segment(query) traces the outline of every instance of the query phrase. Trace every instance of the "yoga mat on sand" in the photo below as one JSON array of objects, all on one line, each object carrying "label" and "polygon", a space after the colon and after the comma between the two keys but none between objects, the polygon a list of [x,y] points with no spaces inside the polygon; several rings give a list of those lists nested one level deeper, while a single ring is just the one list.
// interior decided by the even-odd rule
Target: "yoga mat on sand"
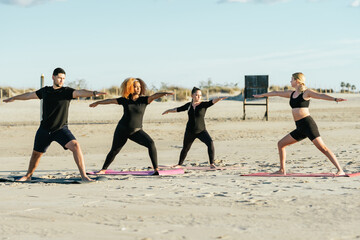
[{"label": "yoga mat on sand", "polygon": [[[83,182],[81,178],[53,178],[53,179],[37,177],[32,177],[32,179],[28,181],[22,182],[20,182],[16,181],[22,177],[23,176],[8,176],[6,177],[0,177],[0,182],[7,182],[26,183],[46,183],[65,184],[78,184],[91,183],[93,182],[84,181]],[[98,176],[100,177],[91,178],[92,180],[99,181],[103,181],[107,179],[104,177]]]},{"label": "yoga mat on sand", "polygon": [[222,170],[234,170],[238,169],[239,170],[243,168],[244,167],[236,166],[220,167],[212,168],[209,166],[183,166],[180,168],[173,168],[172,166],[160,165],[159,168],[162,169],[178,169],[195,170],[211,171]]},{"label": "yoga mat on sand", "polygon": [[269,173],[263,172],[258,172],[260,173],[245,174],[241,174],[241,176],[260,177],[351,177],[360,176],[360,173],[348,173],[342,176],[337,176],[333,173],[287,173],[286,175]]},{"label": "yoga mat on sand", "polygon": [[[107,169],[104,175],[128,175],[143,176],[148,176],[153,175],[154,171],[118,171]],[[169,170],[159,170],[159,175],[169,175],[184,174],[184,170],[182,169],[171,169]],[[98,174],[95,172],[89,172],[86,174],[93,175],[102,175],[104,174]]]}]

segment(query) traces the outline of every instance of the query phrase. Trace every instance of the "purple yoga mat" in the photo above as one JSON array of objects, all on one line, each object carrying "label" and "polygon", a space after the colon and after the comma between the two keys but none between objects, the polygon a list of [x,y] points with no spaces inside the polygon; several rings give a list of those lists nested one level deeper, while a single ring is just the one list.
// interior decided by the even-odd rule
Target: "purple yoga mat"
[{"label": "purple yoga mat", "polygon": [[[107,169],[109,170],[106,170],[105,174],[98,174],[95,172],[89,172],[86,174],[93,175],[129,175],[144,176],[148,176],[153,175],[154,171],[118,171]],[[184,170],[182,169],[172,169],[170,170],[159,170],[159,175],[169,175],[184,174]]]},{"label": "purple yoga mat", "polygon": [[285,175],[280,174],[276,174],[261,172],[259,173],[245,174],[241,174],[241,176],[245,176],[262,177],[351,177],[360,176],[360,173],[349,173],[342,176],[336,176],[335,174],[331,173],[288,173]]}]

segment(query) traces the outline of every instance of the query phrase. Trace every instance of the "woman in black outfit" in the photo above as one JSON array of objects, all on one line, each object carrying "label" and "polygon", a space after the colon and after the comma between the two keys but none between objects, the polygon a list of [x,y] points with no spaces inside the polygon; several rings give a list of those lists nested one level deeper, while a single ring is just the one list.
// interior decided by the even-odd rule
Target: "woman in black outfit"
[{"label": "woman in black outfit", "polygon": [[116,104],[123,105],[124,113],[116,128],[111,149],[107,156],[102,168],[97,174],[104,174],[108,168],[127,141],[129,139],[139,144],[148,148],[149,155],[155,172],[154,174],[158,174],[157,151],[154,142],[146,132],[142,130],[142,122],[146,106],[156,99],[166,95],[171,95],[174,93],[168,92],[162,92],[156,93],[150,96],[144,96],[146,89],[146,84],[139,78],[126,78],[121,85],[121,93],[122,97],[118,98],[102,100],[90,104],[90,107],[95,107],[100,104]]},{"label": "woman in black outfit", "polygon": [[336,157],[330,149],[328,149],[320,136],[316,123],[310,115],[309,108],[310,98],[339,102],[347,100],[345,99],[332,97],[326,94],[321,94],[305,87],[305,78],[304,74],[299,72],[292,74],[291,85],[296,91],[275,91],[258,95],[254,95],[255,98],[278,96],[288,98],[290,98],[290,105],[292,109],[292,114],[296,125],[296,129],[284,137],[278,142],[278,146],[280,161],[280,170],[274,173],[278,174],[282,174],[286,175],[285,163],[286,155],[285,147],[307,138],[309,138],[313,143],[332,163],[338,169],[337,175],[345,175]]},{"label": "woman in black outfit", "polygon": [[201,141],[207,145],[210,165],[211,168],[215,168],[214,161],[214,148],[213,141],[210,136],[206,129],[204,119],[207,108],[211,106],[221,100],[225,99],[227,97],[216,98],[210,101],[201,101],[202,94],[199,88],[194,87],[192,90],[192,101],[187,103],[180,107],[166,110],[162,115],[169,113],[172,113],[186,111],[188,112],[188,120],[184,137],[182,150],[180,154],[179,163],[174,167],[180,167],[183,163],[190,148],[195,139],[197,138]]}]

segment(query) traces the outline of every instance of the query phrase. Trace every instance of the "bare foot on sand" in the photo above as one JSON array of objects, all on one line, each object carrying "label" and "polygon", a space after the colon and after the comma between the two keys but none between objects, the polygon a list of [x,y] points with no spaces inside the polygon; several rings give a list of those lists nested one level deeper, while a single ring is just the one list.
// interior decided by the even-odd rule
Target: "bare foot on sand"
[{"label": "bare foot on sand", "polygon": [[104,174],[105,174],[107,170],[105,169],[101,169],[103,170],[100,170],[96,172],[95,173],[99,175]]},{"label": "bare foot on sand", "polygon": [[286,171],[285,170],[281,170],[281,169],[271,174],[275,174],[286,175]]},{"label": "bare foot on sand", "polygon": [[17,181],[21,182],[30,181],[31,179],[31,175],[30,177],[26,176],[24,176],[17,180]]},{"label": "bare foot on sand", "polygon": [[339,170],[336,174],[336,176],[342,176],[346,175],[342,170],[340,172]]},{"label": "bare foot on sand", "polygon": [[151,175],[160,175],[159,172],[159,168],[155,168],[154,173]]},{"label": "bare foot on sand", "polygon": [[214,164],[210,164],[210,168],[214,169],[215,167],[216,169],[216,165]]},{"label": "bare foot on sand", "polygon": [[176,165],[172,166],[172,168],[182,168],[182,166],[180,165]]},{"label": "bare foot on sand", "polygon": [[82,181],[87,182],[91,182],[95,181],[87,176],[82,176],[81,179],[82,177]]}]

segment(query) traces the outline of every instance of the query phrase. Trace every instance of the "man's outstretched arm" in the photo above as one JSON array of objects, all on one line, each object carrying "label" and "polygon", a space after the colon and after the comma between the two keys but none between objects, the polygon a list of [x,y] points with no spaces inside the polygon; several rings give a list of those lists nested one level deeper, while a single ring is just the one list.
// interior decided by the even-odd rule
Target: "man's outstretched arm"
[{"label": "man's outstretched arm", "polygon": [[83,89],[80,90],[75,90],[73,93],[73,98],[84,97],[98,97],[96,96],[107,94],[103,92],[93,91],[91,91]]},{"label": "man's outstretched arm", "polygon": [[6,103],[12,102],[16,100],[26,100],[35,99],[39,99],[37,95],[36,96],[36,92],[30,92],[22,94],[6,99],[2,101]]}]

